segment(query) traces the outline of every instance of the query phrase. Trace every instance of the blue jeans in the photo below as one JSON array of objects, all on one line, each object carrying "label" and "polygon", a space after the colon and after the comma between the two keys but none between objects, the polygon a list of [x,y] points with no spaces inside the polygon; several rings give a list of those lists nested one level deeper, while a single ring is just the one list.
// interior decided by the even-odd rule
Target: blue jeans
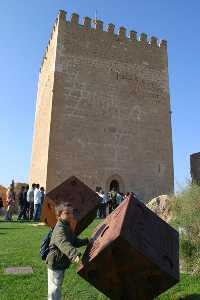
[{"label": "blue jeans", "polygon": [[41,204],[35,204],[34,207],[34,221],[39,221],[40,219],[41,208]]},{"label": "blue jeans", "polygon": [[48,268],[48,300],[60,300],[61,298],[61,289],[64,277],[64,270],[52,270]]}]

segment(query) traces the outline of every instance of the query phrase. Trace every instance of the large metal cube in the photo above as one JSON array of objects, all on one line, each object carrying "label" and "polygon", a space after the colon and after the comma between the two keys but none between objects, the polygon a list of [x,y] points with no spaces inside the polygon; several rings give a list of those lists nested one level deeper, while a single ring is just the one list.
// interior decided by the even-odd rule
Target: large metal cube
[{"label": "large metal cube", "polygon": [[179,239],[177,231],[175,230],[139,201],[129,197],[121,203],[116,210],[113,211],[98,228],[92,238],[93,241],[87,247],[82,259],[82,264],[78,271],[79,274],[111,299],[119,299],[148,300],[152,299],[172,286],[179,281]]},{"label": "large metal cube", "polygon": [[72,176],[48,193],[47,193],[42,211],[41,217],[41,221],[47,223],[50,227],[54,227],[56,223],[55,206],[61,203],[66,202],[70,203],[72,205],[74,212],[74,218],[72,226],[74,231],[77,235],[83,231],[93,220],[96,216],[96,212],[98,205],[99,201],[98,199],[98,195],[86,185],[78,179],[76,177]]}]

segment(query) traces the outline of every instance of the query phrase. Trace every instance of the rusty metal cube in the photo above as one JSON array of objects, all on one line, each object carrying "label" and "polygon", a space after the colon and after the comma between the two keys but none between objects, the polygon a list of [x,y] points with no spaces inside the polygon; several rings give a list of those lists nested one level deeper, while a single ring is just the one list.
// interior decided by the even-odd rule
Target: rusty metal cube
[{"label": "rusty metal cube", "polygon": [[179,281],[179,239],[177,231],[170,226],[144,205],[144,204],[130,196],[119,205],[105,220],[97,229],[82,258],[82,264],[78,270],[78,274],[84,278],[111,299],[142,300],[150,300],[166,290],[175,284]]},{"label": "rusty metal cube", "polygon": [[47,223],[51,227],[55,227],[56,221],[55,206],[61,203],[67,202],[71,204],[73,208],[74,214],[74,218],[72,226],[73,230],[77,235],[81,233],[93,220],[96,216],[96,213],[99,201],[98,199],[98,195],[91,189],[77,178],[73,176],[65,181],[61,184],[52,190],[46,195],[42,211],[41,217],[41,221]]}]

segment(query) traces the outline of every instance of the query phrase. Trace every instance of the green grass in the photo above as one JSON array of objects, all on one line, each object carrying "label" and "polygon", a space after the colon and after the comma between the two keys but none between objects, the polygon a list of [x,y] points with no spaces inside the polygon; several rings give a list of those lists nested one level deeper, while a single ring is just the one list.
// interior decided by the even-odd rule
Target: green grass
[{"label": "green grass", "polygon": [[[40,300],[47,299],[47,272],[45,263],[41,260],[38,252],[40,245],[42,239],[49,229],[45,226],[34,227],[30,223],[4,222],[0,222],[0,300],[30,300],[35,299]],[[78,300],[93,299],[102,300],[107,298],[88,283],[76,274],[76,266],[72,265],[69,270],[66,271],[63,287],[63,299],[72,300]],[[180,283],[158,298],[160,300],[182,299],[193,300],[200,299],[200,277],[192,277],[185,275],[183,275]],[[33,274],[25,275],[8,275],[4,274],[4,268],[12,266],[31,266],[34,272]],[[98,221],[94,221],[83,233],[81,237],[90,236]]]}]

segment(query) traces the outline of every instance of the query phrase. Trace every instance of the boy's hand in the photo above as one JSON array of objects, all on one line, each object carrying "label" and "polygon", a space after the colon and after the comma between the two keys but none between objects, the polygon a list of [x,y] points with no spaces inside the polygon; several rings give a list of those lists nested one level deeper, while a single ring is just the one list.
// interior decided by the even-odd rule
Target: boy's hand
[{"label": "boy's hand", "polygon": [[75,263],[79,263],[80,259],[80,257],[78,255],[74,260]]}]

